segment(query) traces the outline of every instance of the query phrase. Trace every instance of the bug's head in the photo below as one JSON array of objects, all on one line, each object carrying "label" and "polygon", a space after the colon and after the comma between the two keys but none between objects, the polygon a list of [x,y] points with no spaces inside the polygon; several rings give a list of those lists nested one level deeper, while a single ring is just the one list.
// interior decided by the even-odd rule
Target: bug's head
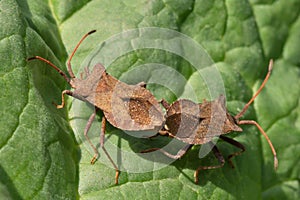
[{"label": "bug's head", "polygon": [[235,119],[227,112],[226,115],[226,119],[224,123],[223,131],[224,133],[228,133],[233,131],[237,132],[241,132],[243,131],[241,127],[239,127]]},{"label": "bug's head", "polygon": [[92,30],[83,36],[74,49],[69,58],[67,62],[68,72],[70,76],[69,78],[60,68],[59,68],[51,62],[48,60],[39,56],[36,56],[28,58],[27,61],[35,60],[36,59],[42,61],[46,63],[56,70],[70,85],[73,89],[74,88],[78,87],[77,81],[81,79],[78,79],[76,78],[73,72],[71,65],[71,61],[75,53],[82,42],[86,37],[96,32],[96,30]]},{"label": "bug's head", "polygon": [[235,118],[229,114],[228,110],[226,108],[226,99],[224,95],[220,95],[218,99],[215,100],[212,104],[213,113],[215,113],[218,119],[221,115],[223,119],[219,121],[224,121],[222,133],[228,133],[234,131],[238,132],[242,132],[242,128],[238,126],[238,124]]}]

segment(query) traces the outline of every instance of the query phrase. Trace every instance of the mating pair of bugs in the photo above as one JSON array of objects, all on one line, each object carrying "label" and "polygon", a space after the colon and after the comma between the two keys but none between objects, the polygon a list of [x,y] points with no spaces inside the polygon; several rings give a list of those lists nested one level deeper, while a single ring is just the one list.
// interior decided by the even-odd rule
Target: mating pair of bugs
[{"label": "mating pair of bugs", "polygon": [[[115,183],[118,184],[119,174],[119,169],[105,148],[104,143],[106,121],[117,128],[127,131],[151,131],[157,135],[166,135],[182,141],[187,144],[174,155],[162,149],[154,148],[142,151],[144,153],[158,150],[165,155],[174,159],[180,159],[193,145],[204,144],[208,143],[211,147],[214,154],[219,161],[219,165],[213,166],[201,166],[197,168],[194,174],[195,182],[198,183],[198,175],[200,170],[212,169],[221,167],[225,164],[225,159],[212,141],[214,137],[219,136],[223,140],[241,149],[241,151],[228,155],[229,164],[233,167],[231,159],[245,151],[245,147],[240,143],[223,135],[235,131],[241,132],[242,128],[238,125],[246,124],[255,125],[267,140],[274,156],[274,168],[278,168],[278,162],[275,150],[270,140],[265,132],[257,122],[252,120],[239,120],[260,92],[266,83],[271,73],[273,62],[270,60],[268,72],[263,82],[258,90],[237,116],[231,116],[225,106],[225,97],[222,95],[217,99],[213,101],[200,103],[195,103],[189,100],[185,99],[178,100],[171,104],[163,100],[161,102],[157,101],[151,92],[146,89],[146,84],[142,83],[135,85],[129,85],[118,80],[112,76],[106,73],[105,68],[100,64],[96,64],[91,72],[85,70],[85,78],[76,78],[71,67],[71,61],[79,46],[86,37],[95,32],[95,30],[93,30],[83,36],[74,49],[67,62],[69,77],[61,70],[51,62],[41,57],[35,55],[27,60],[32,60],[36,59],[45,62],[61,74],[75,91],[65,90],[62,93],[62,103],[55,106],[62,109],[65,105],[64,96],[68,95],[93,105],[95,109],[88,121],[83,134],[95,153],[90,164],[94,164],[98,157],[98,152],[96,148],[92,143],[88,136],[88,132],[95,117],[97,110],[102,110],[104,114],[102,118],[102,123],[100,137],[100,145],[106,155],[116,170]],[[166,110],[166,115],[161,111],[160,102]]]}]

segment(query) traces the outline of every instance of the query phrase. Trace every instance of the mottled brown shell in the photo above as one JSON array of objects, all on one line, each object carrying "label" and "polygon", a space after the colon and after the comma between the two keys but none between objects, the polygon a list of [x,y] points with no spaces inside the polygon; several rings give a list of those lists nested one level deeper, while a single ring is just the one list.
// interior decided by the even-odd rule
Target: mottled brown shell
[{"label": "mottled brown shell", "polygon": [[89,89],[87,94],[87,88],[76,88],[74,92],[78,95],[82,96],[90,103],[102,110],[107,120],[114,126],[120,129],[130,131],[134,131],[153,130],[153,132],[159,131],[162,127],[165,120],[160,105],[150,91],[145,88],[138,85],[129,85],[116,79],[112,75],[107,74],[103,66],[98,63],[94,68],[92,74],[84,80],[89,80]]},{"label": "mottled brown shell", "polygon": [[177,101],[172,104],[167,111],[166,118],[166,128],[170,135],[186,143],[193,144],[203,144],[211,141],[214,137],[234,131],[243,131],[236,123],[234,119],[228,112],[225,106],[225,98],[222,94],[219,98],[214,101],[208,102],[205,101],[201,104],[197,104],[191,101],[186,99],[182,99]]}]

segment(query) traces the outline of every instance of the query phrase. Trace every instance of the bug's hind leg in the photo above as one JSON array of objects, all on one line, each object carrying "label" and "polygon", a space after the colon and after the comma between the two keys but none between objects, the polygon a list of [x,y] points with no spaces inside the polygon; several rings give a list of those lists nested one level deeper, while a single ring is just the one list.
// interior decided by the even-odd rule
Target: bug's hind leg
[{"label": "bug's hind leg", "polygon": [[243,145],[235,140],[224,136],[222,135],[219,137],[226,142],[227,142],[240,149],[241,149],[241,151],[235,152],[229,155],[228,158],[229,164],[230,164],[233,169],[234,167],[234,166],[231,159],[236,156],[240,155],[241,154],[245,151],[245,149],[244,145]]},{"label": "bug's hind leg", "polygon": [[196,170],[194,174],[194,179],[196,184],[198,184],[198,178],[199,180],[198,176],[200,171],[203,170],[214,169],[223,167],[225,163],[225,160],[223,156],[219,150],[218,149],[213,142],[209,142],[210,145],[212,145],[212,150],[215,156],[218,160],[220,164],[219,165],[211,166],[199,166]]}]

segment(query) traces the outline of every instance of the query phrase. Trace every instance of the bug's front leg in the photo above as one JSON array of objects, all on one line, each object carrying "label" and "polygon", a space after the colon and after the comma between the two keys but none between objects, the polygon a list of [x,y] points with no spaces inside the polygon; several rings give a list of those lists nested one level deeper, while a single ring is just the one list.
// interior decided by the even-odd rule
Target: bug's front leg
[{"label": "bug's front leg", "polygon": [[82,101],[86,102],[87,100],[83,97],[77,94],[76,93],[69,90],[64,90],[61,95],[62,101],[63,102],[59,105],[53,102],[53,104],[58,108],[56,109],[60,109],[64,107],[65,105],[65,101],[64,96],[67,95],[71,96]]},{"label": "bug's front leg", "polygon": [[65,104],[64,95],[66,94],[70,96],[73,96],[73,92],[69,90],[64,90],[61,95],[62,97],[62,103],[59,105],[53,102],[53,104],[57,107],[55,108],[59,109],[63,108]]}]

